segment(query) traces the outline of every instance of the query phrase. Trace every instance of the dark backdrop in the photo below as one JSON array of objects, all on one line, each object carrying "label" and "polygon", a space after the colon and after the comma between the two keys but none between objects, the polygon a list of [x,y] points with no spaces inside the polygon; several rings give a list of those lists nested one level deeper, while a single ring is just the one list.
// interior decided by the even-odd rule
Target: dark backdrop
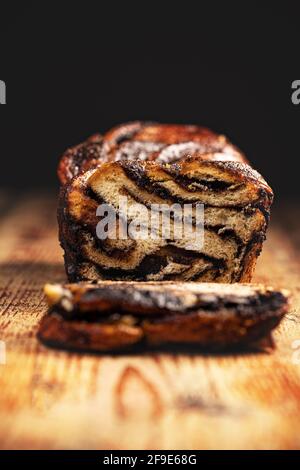
[{"label": "dark backdrop", "polygon": [[273,2],[249,2],[249,7],[243,2],[159,1],[123,2],[74,2],[47,3],[43,2],[27,2],[21,6],[11,1],[8,8],[1,4],[0,53],[0,79],[5,80],[7,87],[7,105],[0,107],[0,123],[1,187],[12,187],[25,190],[37,187],[53,187],[57,184],[55,171],[58,158],[64,149],[83,140],[90,134],[103,131],[120,122],[138,119],[203,124],[227,135],[244,150],[255,167],[265,176],[279,196],[291,196],[300,193],[298,172],[300,107],[291,103],[291,82],[300,78],[300,15],[295,3],[282,2],[281,8]]}]

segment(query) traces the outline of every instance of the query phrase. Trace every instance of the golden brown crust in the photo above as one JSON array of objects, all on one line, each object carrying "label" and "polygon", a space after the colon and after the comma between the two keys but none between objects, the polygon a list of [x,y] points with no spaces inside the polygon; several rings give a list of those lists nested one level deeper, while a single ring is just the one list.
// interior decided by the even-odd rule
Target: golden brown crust
[{"label": "golden brown crust", "polygon": [[143,159],[152,160],[158,160],[162,162],[169,162],[179,160],[187,155],[200,154],[207,159],[228,160],[248,162],[240,150],[230,143],[225,136],[217,134],[208,129],[198,126],[149,123],[138,121],[117,126],[102,136],[98,134],[91,137],[81,144],[67,150],[61,158],[58,169],[58,175],[61,183],[65,184],[81,172],[98,166],[104,162],[110,161]]},{"label": "golden brown crust", "polygon": [[81,171],[86,171],[97,166],[102,157],[102,136],[99,134],[95,134],[81,144],[80,144],[65,151],[60,160],[57,171],[59,179],[61,184],[64,185],[71,181],[73,177],[78,175]]},{"label": "golden brown crust", "polygon": [[39,325],[38,338],[47,345],[60,347],[68,349],[102,351],[119,350],[124,349],[137,343],[141,340],[143,335],[141,329],[135,327],[122,324],[101,323],[90,323],[79,321],[74,321],[70,322],[66,321],[58,314],[53,313],[44,317]]}]

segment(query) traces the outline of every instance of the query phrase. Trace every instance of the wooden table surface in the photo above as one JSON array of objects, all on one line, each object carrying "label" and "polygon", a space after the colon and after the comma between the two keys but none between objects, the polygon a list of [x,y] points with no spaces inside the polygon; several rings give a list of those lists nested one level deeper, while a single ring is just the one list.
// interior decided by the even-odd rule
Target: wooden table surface
[{"label": "wooden table surface", "polygon": [[37,194],[31,196],[15,198],[3,195],[0,199],[0,335],[2,354],[0,368],[0,447],[6,449],[18,448],[31,449],[179,449],[281,449],[300,448],[300,340],[300,314],[299,310],[300,300],[300,224],[298,208],[283,204],[274,214],[268,238],[258,264],[254,280],[279,287],[288,287],[293,295],[290,311],[274,335],[277,347],[273,352],[251,353],[236,355],[202,355],[189,352],[173,353],[147,353],[143,355],[83,355],[48,349],[37,342],[36,333],[39,320],[46,312],[46,305],[41,288],[46,281],[60,281],[65,279],[61,251],[58,244],[55,214],[56,199],[50,196]]}]

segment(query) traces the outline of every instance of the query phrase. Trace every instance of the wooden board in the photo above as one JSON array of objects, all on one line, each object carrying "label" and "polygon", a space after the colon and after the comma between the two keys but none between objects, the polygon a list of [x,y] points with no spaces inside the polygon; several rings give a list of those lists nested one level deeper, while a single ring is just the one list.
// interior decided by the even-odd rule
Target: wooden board
[{"label": "wooden board", "polygon": [[6,345],[6,364],[0,365],[0,448],[51,449],[73,448],[90,449],[230,449],[281,449],[300,448],[300,366],[294,341],[300,338],[300,254],[300,225],[297,207],[286,206],[275,214],[264,251],[259,261],[255,280],[281,287],[289,287],[294,295],[290,312],[275,334],[277,348],[271,353],[209,356],[187,353],[149,353],[142,355],[103,356],[74,354],[48,349],[38,343],[35,336],[38,322],[47,309],[41,290],[44,282],[65,280],[61,252],[58,244],[55,214],[56,198],[44,195],[33,195],[20,199],[2,196],[0,204],[0,339]]}]

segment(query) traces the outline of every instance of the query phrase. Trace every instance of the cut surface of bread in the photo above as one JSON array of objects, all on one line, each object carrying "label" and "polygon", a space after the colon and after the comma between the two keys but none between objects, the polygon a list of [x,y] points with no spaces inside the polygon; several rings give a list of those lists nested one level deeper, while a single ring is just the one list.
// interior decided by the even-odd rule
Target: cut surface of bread
[{"label": "cut surface of bread", "polygon": [[[265,237],[273,195],[271,189],[261,176],[247,164],[244,155],[224,137],[198,126],[168,125],[137,122],[115,128],[102,137],[96,136],[80,146],[70,150],[63,156],[59,166],[59,174],[62,184],[58,215],[61,246],[64,250],[66,271],[70,281],[125,280],[143,281],[172,280],[218,282],[246,282],[250,280]],[[105,238],[98,238],[97,227],[101,219],[96,210],[101,205],[107,206],[115,216],[117,229]],[[145,232],[145,237],[136,238],[132,234],[132,226],[137,226]],[[155,208],[163,206],[166,214],[170,214],[167,228],[166,219]],[[201,208],[203,216],[199,233],[196,215]],[[158,217],[154,232],[150,229],[154,214]],[[184,216],[187,206],[191,212],[188,218]],[[126,197],[126,211],[121,203]],[[180,218],[175,210],[181,210]],[[183,221],[185,229],[183,234],[182,227]]]},{"label": "cut surface of bread", "polygon": [[45,292],[50,308],[49,313],[42,319],[38,335],[41,341],[48,345],[72,349],[103,351],[123,350],[135,346],[150,346],[170,344],[193,344],[205,349],[229,349],[236,346],[251,346],[266,338],[270,338],[270,332],[278,325],[288,308],[288,293],[259,285],[206,283],[146,282],[121,282],[108,281],[95,284],[83,283],[59,285],[45,285]]}]

